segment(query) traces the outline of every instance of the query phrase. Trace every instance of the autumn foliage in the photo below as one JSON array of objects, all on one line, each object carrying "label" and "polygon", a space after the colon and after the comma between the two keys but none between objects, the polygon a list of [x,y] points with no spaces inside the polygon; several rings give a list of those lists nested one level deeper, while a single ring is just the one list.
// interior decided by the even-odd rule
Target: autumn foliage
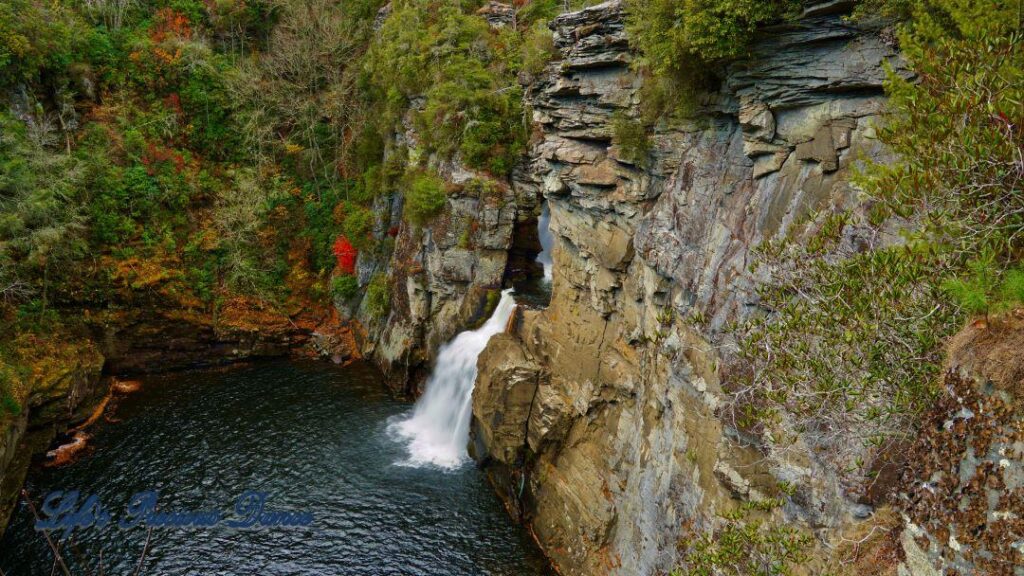
[{"label": "autumn foliage", "polygon": [[358,250],[353,246],[345,235],[339,235],[336,240],[333,246],[333,252],[337,260],[337,265],[342,274],[355,275],[355,265],[358,254]]},{"label": "autumn foliage", "polygon": [[190,24],[187,16],[170,8],[162,8],[155,13],[154,24],[150,32],[150,38],[155,43],[159,43],[164,41],[171,37],[175,37],[183,39],[190,39],[192,35]]},{"label": "autumn foliage", "polygon": [[184,171],[186,163],[184,156],[180,153],[170,148],[149,142],[141,161],[148,175],[152,176],[157,174],[160,166],[169,165],[173,166],[174,171],[179,174]]}]

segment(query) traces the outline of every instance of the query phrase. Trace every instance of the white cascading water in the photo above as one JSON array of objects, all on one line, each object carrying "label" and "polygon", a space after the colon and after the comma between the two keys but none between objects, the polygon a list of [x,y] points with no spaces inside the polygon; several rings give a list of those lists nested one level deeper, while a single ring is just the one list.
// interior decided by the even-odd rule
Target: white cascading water
[{"label": "white cascading water", "polygon": [[515,308],[512,289],[503,290],[499,303],[491,316],[479,329],[462,332],[440,349],[434,370],[426,384],[425,392],[417,402],[411,415],[403,420],[392,423],[389,427],[390,432],[407,443],[409,458],[401,464],[416,466],[433,465],[444,468],[456,468],[468,459],[467,449],[472,393],[477,373],[477,358],[493,335],[503,331]]},{"label": "white cascading water", "polygon": [[535,260],[543,265],[544,273],[544,279],[549,282],[552,280],[552,275],[553,263],[551,253],[553,245],[553,239],[549,228],[550,216],[549,209],[546,201],[542,208],[541,214],[538,220],[538,231],[539,239],[542,249]]}]

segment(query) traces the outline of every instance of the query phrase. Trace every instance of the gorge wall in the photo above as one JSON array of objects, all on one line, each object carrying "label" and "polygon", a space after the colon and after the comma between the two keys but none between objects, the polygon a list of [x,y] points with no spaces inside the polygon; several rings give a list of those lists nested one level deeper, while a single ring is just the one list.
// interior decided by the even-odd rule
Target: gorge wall
[{"label": "gorge wall", "polygon": [[[820,465],[813,454],[798,449],[773,451],[731,425],[721,385],[731,348],[727,325],[756,311],[758,277],[751,270],[756,245],[782,235],[816,212],[855,207],[859,200],[849,178],[860,158],[885,159],[885,152],[872,138],[884,101],[885,65],[907,75],[885,30],[857,26],[844,19],[848,4],[831,2],[809,7],[797,22],[762,31],[749,60],[729,66],[719,91],[702,102],[694,119],[677,126],[659,126],[652,137],[652,153],[640,164],[613,143],[612,125],[616,116],[637,117],[641,80],[633,70],[621,4],[612,2],[561,16],[551,25],[560,57],[528,91],[537,135],[531,144],[529,176],[549,203],[555,244],[553,297],[546,310],[523,310],[512,333],[495,337],[480,358],[471,447],[507,500],[519,511],[557,567],[565,574],[665,574],[677,566],[679,543],[717,527],[721,514],[777,493],[781,482],[794,490],[774,519],[802,525],[826,542],[855,520],[870,516],[873,510],[844,491],[834,471]],[[843,230],[842,250],[857,250],[866,242],[853,227]]]},{"label": "gorge wall", "polygon": [[[813,535],[806,573],[821,573],[857,541],[840,570],[884,574],[1021,573],[1017,531],[1022,456],[1020,429],[1000,414],[1015,413],[1020,362],[998,354],[1020,336],[1013,321],[980,349],[977,333],[957,337],[973,344],[952,350],[944,397],[930,416],[938,423],[919,443],[920,464],[906,467],[901,478],[876,481],[874,491],[850,487],[794,432],[795,440],[784,445],[741,429],[730,416],[730,395],[722,390],[736,351],[728,326],[759,310],[756,288],[772,270],[752,267],[760,243],[821,227],[820,213],[865,209],[851,178],[861,160],[887,161],[887,152],[873,137],[885,104],[883,85],[887,69],[909,78],[888,28],[848,21],[849,2],[811,3],[799,20],[761,31],[748,60],[730,65],[717,92],[703,100],[689,122],[656,128],[649,157],[639,163],[614,143],[612,127],[618,117],[637,118],[641,80],[634,71],[620,3],[611,2],[559,17],[551,24],[560,57],[527,92],[535,129],[528,174],[548,202],[555,241],[553,297],[546,310],[522,310],[509,332],[493,338],[479,360],[470,448],[511,508],[517,511],[563,574],[663,574],[679,566],[684,551],[725,524],[729,513],[749,513],[751,503],[779,497],[780,506],[751,513],[770,523],[791,526]],[[898,240],[846,224],[837,249],[846,254]],[[981,422],[995,422],[992,443],[977,444]],[[866,555],[859,547],[878,533],[888,534]],[[980,538],[967,516],[1000,536]],[[952,457],[935,461],[936,445]]]},{"label": "gorge wall", "polygon": [[[836,473],[804,449],[775,450],[732,425],[722,382],[733,348],[727,327],[758,310],[756,287],[771,270],[752,271],[756,246],[798,227],[814,228],[814,214],[857,207],[860,201],[850,179],[860,159],[886,160],[886,152],[873,136],[885,103],[886,66],[907,76],[888,28],[848,22],[851,2],[816,2],[796,21],[760,31],[749,59],[729,65],[718,90],[703,97],[688,120],[655,126],[648,155],[639,159],[613,142],[616,119],[638,117],[642,79],[635,70],[621,2],[614,1],[559,16],[551,25],[557,57],[525,87],[533,131],[526,159],[506,181],[470,171],[458,161],[427,160],[450,185],[448,203],[436,222],[422,228],[403,221],[401,191],[378,199],[376,237],[395,234],[395,250],[386,263],[360,255],[361,284],[376,270],[389,271],[392,307],[385,318],[372,319],[362,305],[351,313],[368,329],[364,350],[381,365],[393,390],[414,395],[440,345],[487,314],[488,296],[502,287],[515,230],[536,217],[542,200],[548,204],[554,241],[552,301],[545,309],[521,309],[508,333],[495,335],[480,357],[469,452],[482,464],[511,510],[518,511],[556,567],[564,574],[660,574],[678,566],[680,545],[720,526],[722,514],[778,494],[780,484],[791,490],[782,508],[762,515],[805,528],[826,545],[849,526],[872,515],[872,506],[844,490]],[[842,232],[840,251],[860,250],[879,240],[849,225]],[[416,156],[417,136],[409,121],[395,143]]]},{"label": "gorge wall", "polygon": [[[465,327],[485,320],[498,297],[505,274],[517,222],[533,217],[534,195],[517,193],[509,183],[468,169],[455,161],[441,163],[437,170],[450,185],[445,211],[428,227],[413,226],[402,218],[402,195],[398,193],[380,197],[378,214],[387,214],[378,224],[375,234],[382,239],[390,231],[395,234],[395,249],[386,262],[360,255],[359,269],[364,283],[377,270],[387,270],[390,278],[390,312],[383,318],[373,318],[363,305],[352,313],[367,330],[364,351],[378,362],[389,386],[400,394],[415,394],[440,346]],[[415,148],[415,132],[410,128],[401,140]]]},{"label": "gorge wall", "polygon": [[[16,391],[21,413],[0,416],[0,527],[14,503],[30,459],[101,398],[100,376],[230,362],[312,349],[339,362],[363,354],[377,362],[393,392],[416,396],[442,343],[486,319],[515,268],[532,257],[537,216],[546,202],[554,244],[552,296],[547,307],[521,306],[504,332],[492,338],[479,359],[469,448],[515,516],[525,523],[562,575],[665,575],[684,563],[686,551],[740,514],[810,534],[812,552],[801,573],[822,574],[828,557],[854,543],[872,548],[848,568],[854,573],[928,575],[950,572],[1024,575],[1024,442],[1018,405],[1024,373],[1018,351],[1024,329],[1019,317],[965,329],[952,344],[944,392],[903,461],[871,491],[849,486],[797,431],[785,445],[733,422],[736,343],[729,327],[762,311],[756,289],[775,271],[758,263],[757,247],[790,234],[803,239],[823,226],[823,214],[867,209],[851,180],[862,160],[887,161],[888,153],[874,137],[886,104],[883,86],[887,71],[910,78],[888,25],[847,19],[855,3],[849,0],[808,1],[801,17],[758,31],[748,58],[729,64],[685,118],[655,124],[639,154],[618,140],[616,124],[639,121],[644,78],[637,72],[621,2],[615,0],[557,17],[550,25],[556,57],[541,72],[521,75],[530,132],[528,150],[507,178],[472,169],[460,157],[431,153],[414,126],[427,98],[411,95],[397,134],[385,136],[383,171],[428,172],[444,181],[443,209],[427,223],[410,224],[400,177],[366,200],[373,221],[372,246],[360,250],[354,269],[360,289],[386,277],[385,311],[366,294],[330,294],[337,310],[290,299],[277,311],[242,297],[206,307],[182,298],[165,270],[103,260],[124,290],[110,302],[75,301],[83,315],[60,354],[40,354],[38,368]],[[898,235],[846,224],[838,231],[838,257],[900,240]],[[517,25],[515,8],[491,1],[477,14],[493,29]],[[377,31],[392,12],[389,4],[377,12]],[[297,242],[288,252],[305,255],[311,247]],[[336,276],[320,273],[320,291]],[[750,506],[777,497],[779,506]]]},{"label": "gorge wall", "polygon": [[[390,389],[400,394],[417,396],[440,346],[467,327],[483,323],[497,304],[509,268],[522,259],[524,232],[537,219],[539,196],[525,159],[505,178],[468,167],[457,154],[454,159],[442,154],[426,152],[415,126],[415,116],[425,105],[425,98],[413,99],[401,120],[401,127],[385,153],[385,163],[427,166],[447,184],[443,211],[426,226],[412,223],[403,214],[406,198],[400,186],[376,198],[373,207],[377,218],[372,237],[379,243],[392,236],[395,248],[383,256],[361,251],[357,266],[360,285],[365,286],[376,272],[387,273],[390,303],[388,313],[376,318],[362,301],[341,304],[340,309],[364,330],[362,351],[380,366]],[[511,25],[514,13],[507,5],[492,2],[478,12],[494,30]],[[378,12],[376,24],[377,32],[391,13],[391,3]],[[528,253],[531,239],[525,240]]]}]

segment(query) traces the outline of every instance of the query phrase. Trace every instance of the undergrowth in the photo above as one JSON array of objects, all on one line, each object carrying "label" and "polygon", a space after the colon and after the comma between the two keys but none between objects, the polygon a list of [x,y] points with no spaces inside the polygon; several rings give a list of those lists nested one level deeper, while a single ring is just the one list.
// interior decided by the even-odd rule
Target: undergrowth
[{"label": "undergrowth", "polygon": [[807,560],[812,539],[811,535],[796,528],[775,522],[768,514],[783,504],[781,498],[746,502],[733,511],[723,513],[717,527],[710,532],[698,535],[683,544],[684,552],[681,562],[682,567],[672,572],[672,576],[788,576],[795,573],[793,569]]},{"label": "undergrowth", "polygon": [[[735,370],[733,414],[738,425],[758,432],[778,445],[787,445],[800,435],[818,459],[854,485],[871,476],[872,460],[913,435],[920,413],[932,403],[946,339],[969,319],[1021,305],[1024,297],[1020,260],[1024,233],[1024,137],[1024,67],[1018,2],[927,0],[913,3],[912,17],[899,27],[899,42],[917,76],[910,82],[891,72],[886,87],[891,101],[878,137],[898,155],[893,164],[868,164],[857,178],[866,209],[818,214],[780,241],[762,247],[759,265],[770,270],[768,283],[760,291],[760,304],[767,313],[736,329],[741,346]],[[850,240],[854,235],[867,241],[863,247]]]}]

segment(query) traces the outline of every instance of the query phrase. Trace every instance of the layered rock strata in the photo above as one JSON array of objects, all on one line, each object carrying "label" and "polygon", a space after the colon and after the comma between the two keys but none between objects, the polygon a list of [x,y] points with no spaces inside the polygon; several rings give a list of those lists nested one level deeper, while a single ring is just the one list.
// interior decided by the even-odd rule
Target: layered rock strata
[{"label": "layered rock strata", "polygon": [[[834,473],[800,450],[776,453],[759,449],[723,416],[722,367],[730,357],[727,324],[756,310],[755,288],[762,279],[750,271],[756,245],[781,236],[811,213],[857,206],[857,194],[849,179],[859,158],[885,159],[885,152],[874,139],[874,126],[884,105],[885,64],[906,74],[884,31],[861,28],[846,21],[838,2],[809,8],[799,21],[763,31],[754,42],[751,57],[726,69],[719,91],[704,98],[692,120],[654,130],[650,153],[641,158],[615,144],[613,126],[623,118],[637,118],[641,80],[634,70],[621,4],[612,2],[557,17],[552,26],[560,57],[528,91],[537,137],[530,148],[530,175],[549,203],[555,240],[553,297],[547,310],[522,312],[513,333],[494,338],[481,357],[473,406],[472,449],[512,507],[519,510],[554,563],[565,574],[659,574],[675,568],[681,538],[715,528],[722,513],[775,492],[781,481],[794,489],[776,520],[794,523],[823,538],[871,512],[844,492]],[[844,244],[856,247],[857,229],[844,230]]]}]

